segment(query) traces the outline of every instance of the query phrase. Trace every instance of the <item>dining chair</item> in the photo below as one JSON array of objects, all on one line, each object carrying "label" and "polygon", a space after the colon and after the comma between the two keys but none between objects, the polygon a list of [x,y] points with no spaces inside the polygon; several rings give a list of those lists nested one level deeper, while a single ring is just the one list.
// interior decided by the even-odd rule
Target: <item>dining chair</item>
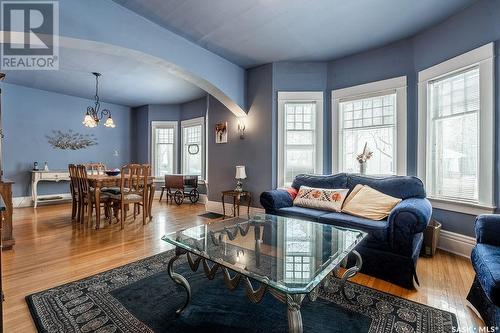
[{"label": "dining chair", "polygon": [[[152,216],[151,211],[152,207],[152,203],[154,199],[155,190],[155,186],[154,182],[149,182],[149,180],[147,181],[148,193],[148,198],[147,196],[145,203],[146,201],[147,217],[149,217],[150,222],[152,220]],[[134,206],[134,220],[136,217],[136,215],[140,214],[142,205],[141,203],[135,203]],[[151,175],[151,168],[149,164],[143,164],[143,166],[147,168],[147,174],[149,178]]]},{"label": "dining chair", "polygon": [[87,172],[92,175],[97,175],[104,174],[104,172],[106,169],[106,165],[103,163],[89,163],[85,164],[85,166],[87,168]]},{"label": "dining chair", "polygon": [[[94,190],[90,187],[87,176],[88,176],[88,171],[85,165],[78,165],[76,168],[77,172],[79,205],[78,213],[79,217],[79,222],[83,223],[85,219],[85,213],[87,213],[87,224],[91,226],[92,213],[96,203],[95,201]],[[101,204],[104,209],[105,215],[108,219],[110,216],[110,196],[106,193],[101,193],[100,200]]]},{"label": "dining chair", "polygon": [[115,216],[118,220],[118,214],[122,230],[124,227],[124,222],[127,217],[127,212],[126,208],[130,204],[134,204],[134,220],[136,217],[136,203],[143,207],[142,212],[142,216],[143,224],[146,224],[146,218],[148,215],[148,206],[149,202],[148,189],[149,189],[148,180],[150,173],[150,165],[128,164],[121,168],[120,192],[116,194],[109,194],[110,198],[113,203],[113,207],[115,211]]},{"label": "dining chair", "polygon": [[70,178],[70,192],[72,200],[72,210],[71,217],[73,221],[76,217],[77,218],[77,222],[81,222],[79,220],[80,215],[76,213],[78,213],[79,202],[78,189],[78,181],[77,166],[74,164],[69,164],[68,167]]}]

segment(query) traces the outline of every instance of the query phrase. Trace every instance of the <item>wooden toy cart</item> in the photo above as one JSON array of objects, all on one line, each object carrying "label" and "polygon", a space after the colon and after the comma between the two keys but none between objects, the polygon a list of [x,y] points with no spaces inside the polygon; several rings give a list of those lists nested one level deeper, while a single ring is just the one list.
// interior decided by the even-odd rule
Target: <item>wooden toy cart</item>
[{"label": "wooden toy cart", "polygon": [[167,204],[170,198],[170,202],[174,202],[178,205],[183,204],[184,198],[188,197],[191,203],[195,203],[199,201],[198,180],[198,176],[194,175],[182,175],[177,174],[173,175],[165,175],[165,184],[162,188],[160,198],[160,203],[166,190]]}]

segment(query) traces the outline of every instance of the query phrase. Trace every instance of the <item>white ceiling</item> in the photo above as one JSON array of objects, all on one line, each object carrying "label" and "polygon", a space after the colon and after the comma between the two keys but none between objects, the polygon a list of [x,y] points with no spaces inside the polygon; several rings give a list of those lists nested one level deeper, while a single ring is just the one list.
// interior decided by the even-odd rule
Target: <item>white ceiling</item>
[{"label": "white ceiling", "polygon": [[249,67],[270,62],[288,60],[328,60],[380,46],[393,41],[410,36],[446,18],[474,2],[476,0],[112,0],[158,24],[243,67]]}]

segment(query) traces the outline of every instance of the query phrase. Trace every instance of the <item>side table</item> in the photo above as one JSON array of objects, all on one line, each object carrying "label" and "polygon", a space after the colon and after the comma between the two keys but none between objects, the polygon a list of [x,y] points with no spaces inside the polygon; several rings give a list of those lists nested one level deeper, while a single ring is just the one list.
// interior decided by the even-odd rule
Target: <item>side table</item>
[{"label": "side table", "polygon": [[243,198],[246,200],[247,204],[247,214],[249,217],[249,213],[251,204],[252,197],[251,199],[251,193],[247,191],[242,191],[228,190],[226,191],[222,191],[222,195],[221,199],[223,208],[223,213],[224,217],[226,216],[225,212],[225,208],[224,197],[228,196],[233,198],[233,217],[240,216],[240,209],[241,199]]}]

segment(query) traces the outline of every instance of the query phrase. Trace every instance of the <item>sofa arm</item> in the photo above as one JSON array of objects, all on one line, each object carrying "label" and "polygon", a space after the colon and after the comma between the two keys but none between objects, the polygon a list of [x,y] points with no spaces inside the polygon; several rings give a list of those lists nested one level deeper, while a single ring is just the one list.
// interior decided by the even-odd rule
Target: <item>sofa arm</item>
[{"label": "sofa arm", "polygon": [[488,214],[482,214],[477,217],[475,221],[475,231],[477,243],[481,243],[496,246],[500,246],[500,215]]},{"label": "sofa arm", "polygon": [[424,231],[429,222],[432,215],[432,207],[429,201],[424,198],[410,198],[400,202],[391,212],[388,218],[391,230],[391,245],[395,252],[405,255],[411,255],[413,250],[413,245],[414,235]]},{"label": "sofa arm", "polygon": [[265,208],[266,213],[275,213],[278,209],[286,207],[291,207],[293,204],[293,200],[291,196],[286,190],[279,190],[264,191],[260,196],[260,201],[261,205]]}]

